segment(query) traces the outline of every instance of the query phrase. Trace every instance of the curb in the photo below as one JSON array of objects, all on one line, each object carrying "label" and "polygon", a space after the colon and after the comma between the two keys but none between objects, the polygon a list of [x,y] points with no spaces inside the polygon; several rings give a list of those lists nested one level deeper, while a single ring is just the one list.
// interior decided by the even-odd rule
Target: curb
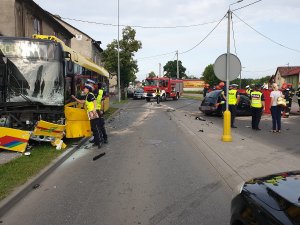
[{"label": "curb", "polygon": [[[77,150],[85,144],[90,138],[91,137],[87,137],[85,138],[81,139],[77,146],[74,147],[67,150],[60,156],[52,161],[48,166],[43,169],[35,176],[31,178],[24,184],[19,187],[9,195],[0,202],[0,218],[4,216],[10,209],[22,199],[31,191],[32,191],[34,186],[41,183],[44,180],[57,168],[66,160]],[[106,119],[107,122],[124,108],[118,108],[117,110]]]},{"label": "curb", "polygon": [[34,186],[41,183],[41,182],[57,168],[67,159],[77,150],[84,144],[85,144],[89,137],[88,137],[81,139],[77,146],[65,151],[62,155],[57,158],[49,165],[28,181],[23,185],[17,188],[17,190],[15,191],[6,198],[1,201],[0,204],[0,219],[4,215],[17,203],[23,198],[31,191],[32,191]]}]

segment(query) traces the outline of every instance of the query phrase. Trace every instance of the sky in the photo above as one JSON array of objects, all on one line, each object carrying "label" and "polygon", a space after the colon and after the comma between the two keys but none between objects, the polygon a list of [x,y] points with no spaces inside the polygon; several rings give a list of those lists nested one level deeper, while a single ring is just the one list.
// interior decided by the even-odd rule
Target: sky
[{"label": "sky", "polygon": [[[142,80],[152,71],[159,75],[159,62],[163,67],[168,61],[176,59],[175,51],[179,51],[179,58],[186,69],[186,75],[200,77],[207,65],[213,64],[218,57],[227,52],[227,28],[228,20],[225,16],[228,10],[229,6],[233,12],[231,28],[230,52],[237,55],[242,65],[241,78],[256,78],[275,74],[277,66],[300,66],[300,0],[244,0],[240,3],[230,0],[151,0],[147,1],[139,0],[120,0],[120,6],[120,25],[155,27],[157,28],[145,28],[133,27],[136,31],[136,39],[141,41],[143,46],[135,55],[138,62],[139,71],[137,75],[138,80]],[[61,16],[65,21],[86,33],[94,39],[102,42],[101,46],[104,50],[108,44],[118,37],[118,26],[113,26],[81,22],[68,19],[75,19],[117,25],[118,21],[118,1],[91,0],[87,1],[77,0],[52,0],[50,5],[48,0],[33,0],[50,13]],[[175,27],[179,28],[158,28],[156,27]],[[120,26],[120,34],[123,27]],[[213,33],[209,33],[216,27]],[[156,57],[150,56],[163,55]]]}]

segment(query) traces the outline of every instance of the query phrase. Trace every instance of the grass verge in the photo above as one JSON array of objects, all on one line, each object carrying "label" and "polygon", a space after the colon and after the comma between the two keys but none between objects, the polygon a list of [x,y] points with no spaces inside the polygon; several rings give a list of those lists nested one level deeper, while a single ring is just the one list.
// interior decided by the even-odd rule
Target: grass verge
[{"label": "grass verge", "polygon": [[23,184],[31,177],[37,174],[42,169],[46,166],[54,159],[62,153],[61,149],[60,151],[56,150],[53,146],[49,147],[50,143],[44,143],[43,145],[34,147],[32,151],[30,156],[22,156],[16,159],[4,164],[0,165],[0,200],[4,199],[10,193],[14,190],[14,188]]},{"label": "grass verge", "polygon": [[[52,161],[60,155],[62,154],[63,150],[58,150],[49,143],[42,143],[42,145],[36,145],[32,150],[30,156],[22,156],[7,163],[0,165],[0,201],[6,197],[17,187],[25,183],[32,177],[40,172],[44,168]],[[104,115],[105,119],[107,119],[119,108],[110,107],[108,111]],[[67,139],[63,141],[69,146],[81,140],[81,138],[77,138],[75,139]]]}]

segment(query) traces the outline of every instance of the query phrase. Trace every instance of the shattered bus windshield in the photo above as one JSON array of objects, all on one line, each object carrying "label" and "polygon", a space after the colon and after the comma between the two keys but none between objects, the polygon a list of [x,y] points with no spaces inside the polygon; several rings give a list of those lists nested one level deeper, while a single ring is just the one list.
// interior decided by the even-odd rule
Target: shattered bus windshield
[{"label": "shattered bus windshield", "polygon": [[64,99],[63,89],[64,85],[64,81],[61,58],[61,49],[56,43],[46,42],[23,40],[11,40],[3,38],[4,39],[0,39],[0,80],[2,80],[1,89],[2,89],[1,98],[1,102],[9,102],[13,103],[32,102],[40,103],[46,105],[63,105]]}]

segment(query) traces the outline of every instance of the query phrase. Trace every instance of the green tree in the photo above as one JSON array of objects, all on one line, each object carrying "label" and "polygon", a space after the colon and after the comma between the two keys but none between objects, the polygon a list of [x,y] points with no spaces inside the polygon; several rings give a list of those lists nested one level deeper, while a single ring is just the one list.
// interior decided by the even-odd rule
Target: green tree
[{"label": "green tree", "polygon": [[[170,78],[173,77],[177,77],[177,60],[173,60],[175,61],[168,61],[164,67],[163,68],[166,73],[165,76],[170,77]],[[186,69],[184,66],[183,66],[181,61],[178,61],[179,73],[179,78],[181,78],[187,75],[185,73]]]},{"label": "green tree", "polygon": [[156,75],[154,71],[152,71],[148,74],[148,78],[152,78],[156,77]]},{"label": "green tree", "polygon": [[[122,38],[119,43],[120,45],[120,83],[122,95],[123,100],[125,96],[124,88],[131,82],[135,81],[136,77],[136,73],[138,72],[138,67],[137,62],[134,58],[135,53],[143,47],[141,41],[135,40],[136,32],[134,29],[127,25],[122,31]],[[111,73],[118,73],[118,45],[117,40],[113,40],[107,47],[102,54],[103,59],[106,69]]]},{"label": "green tree", "polygon": [[206,67],[202,75],[201,79],[202,79],[211,86],[213,86],[219,84],[220,80],[216,77],[213,69],[213,65],[211,64],[207,66]]}]

